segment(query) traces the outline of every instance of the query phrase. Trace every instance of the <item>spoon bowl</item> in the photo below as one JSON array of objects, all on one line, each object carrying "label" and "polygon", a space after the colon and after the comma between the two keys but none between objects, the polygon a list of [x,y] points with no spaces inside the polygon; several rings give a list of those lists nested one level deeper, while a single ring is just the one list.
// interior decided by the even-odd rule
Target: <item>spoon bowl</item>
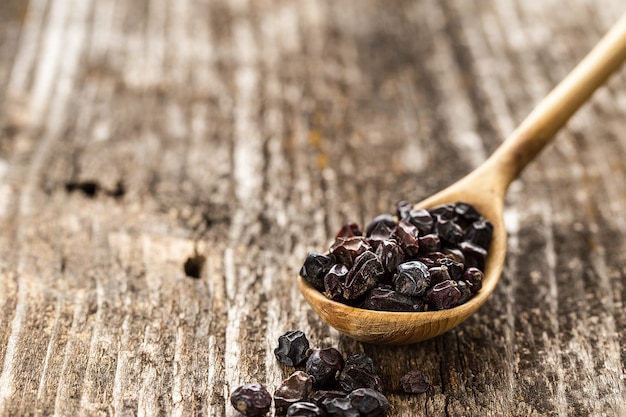
[{"label": "spoon bowl", "polygon": [[465,303],[447,310],[420,312],[396,312],[367,310],[350,306],[328,299],[302,277],[298,277],[298,284],[303,296],[317,314],[327,323],[345,335],[367,343],[397,345],[416,343],[442,334],[460,324],[479,309],[494,291],[502,273],[507,250],[507,235],[503,216],[504,210],[504,197],[511,182],[516,179],[529,162],[549,143],[558,131],[567,121],[626,59],[626,13],[565,79],[554,88],[490,157],[475,170],[452,185],[415,205],[416,208],[428,208],[440,204],[462,201],[474,205],[481,215],[492,223],[494,231],[485,265],[485,274],[481,290]]}]

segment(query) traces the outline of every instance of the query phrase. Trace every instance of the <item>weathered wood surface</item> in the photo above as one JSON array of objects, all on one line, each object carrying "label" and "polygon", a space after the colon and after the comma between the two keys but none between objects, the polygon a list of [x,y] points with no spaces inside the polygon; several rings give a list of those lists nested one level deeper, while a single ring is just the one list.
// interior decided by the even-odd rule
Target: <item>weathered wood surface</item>
[{"label": "weathered wood surface", "polygon": [[[626,289],[626,74],[613,77],[509,191],[506,218],[510,236],[508,263],[496,293],[474,318],[439,338],[413,346],[394,348],[364,345],[345,338],[321,323],[303,302],[293,280],[307,251],[324,248],[343,221],[363,222],[403,199],[416,201],[455,180],[479,164],[570,69],[625,10],[623,0],[362,1],[56,0],[1,0],[0,13],[0,415],[195,415],[235,416],[225,398],[238,384],[258,380],[273,389],[290,371],[277,365],[272,353],[278,335],[295,327],[305,331],[314,346],[338,346],[345,354],[367,351],[379,362],[394,416],[506,416],[625,415]],[[410,397],[399,392],[397,380],[410,368],[423,369],[433,379],[429,393]],[[189,259],[204,260],[198,279],[187,277],[183,265]]]}]

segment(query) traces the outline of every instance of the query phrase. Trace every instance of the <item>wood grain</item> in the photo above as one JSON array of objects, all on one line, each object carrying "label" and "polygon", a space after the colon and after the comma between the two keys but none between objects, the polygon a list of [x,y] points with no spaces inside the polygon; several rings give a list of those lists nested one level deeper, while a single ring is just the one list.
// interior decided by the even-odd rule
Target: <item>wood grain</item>
[{"label": "wood grain", "polygon": [[[392,210],[398,200],[418,201],[455,180],[483,161],[562,77],[580,60],[625,9],[621,0],[525,1],[381,1],[177,0],[3,0],[0,4],[0,416],[180,415],[235,416],[227,395],[242,382],[259,381],[273,390],[291,371],[277,364],[272,352],[279,335],[290,329],[304,329],[313,346],[336,346],[347,355],[365,350],[378,361],[394,416],[553,416],[626,415],[625,387],[626,179],[626,78],[622,71],[593,97],[509,191],[505,216],[510,239],[507,263],[496,292],[478,314],[453,331],[415,346],[393,348],[361,344],[340,335],[320,322],[297,291],[295,277],[307,251],[324,248],[341,224]],[[425,395],[407,396],[398,389],[398,378],[414,367],[431,376],[432,387]],[[198,279],[185,274],[186,261],[198,267]]]}]

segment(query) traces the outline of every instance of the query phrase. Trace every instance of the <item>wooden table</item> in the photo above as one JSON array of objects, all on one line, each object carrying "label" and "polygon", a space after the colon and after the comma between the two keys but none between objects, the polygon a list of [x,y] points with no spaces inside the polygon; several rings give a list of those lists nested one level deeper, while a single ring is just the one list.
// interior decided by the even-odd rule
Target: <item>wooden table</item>
[{"label": "wooden table", "polygon": [[[626,292],[626,79],[623,71],[600,90],[508,191],[506,218],[510,241],[506,268],[496,292],[479,313],[451,332],[417,345],[394,348],[361,344],[337,333],[318,319],[299,294],[294,280],[307,251],[326,248],[343,222],[365,222],[379,213],[393,211],[398,200],[417,201],[460,177],[482,162],[626,10],[623,0],[358,1],[60,0],[1,0],[0,13],[0,416],[181,415],[236,416],[226,398],[241,383],[259,381],[272,391],[291,371],[273,358],[278,336],[290,329],[303,329],[314,347],[337,346],[345,355],[365,351],[377,360],[394,416],[625,416]],[[421,369],[431,377],[430,391],[412,397],[400,392],[397,381],[408,369]]]}]

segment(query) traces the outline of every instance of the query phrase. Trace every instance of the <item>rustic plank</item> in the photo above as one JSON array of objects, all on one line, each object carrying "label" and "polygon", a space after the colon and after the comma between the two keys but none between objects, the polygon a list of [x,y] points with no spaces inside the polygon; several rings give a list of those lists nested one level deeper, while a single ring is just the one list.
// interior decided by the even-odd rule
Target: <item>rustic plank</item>
[{"label": "rustic plank", "polygon": [[[392,348],[360,344],[323,325],[303,302],[293,281],[307,251],[323,248],[344,221],[364,222],[403,199],[416,201],[460,177],[484,160],[558,80],[570,70],[624,10],[620,0],[558,2],[488,1],[244,1],[4,0],[0,12],[0,415],[178,415],[235,416],[227,396],[238,384],[258,380],[273,389],[291,370],[276,363],[272,351],[280,334],[290,329],[304,329],[314,346],[336,346],[346,354],[367,351],[378,361],[394,416],[503,415],[623,415],[625,346],[626,204],[626,144],[622,123],[626,109],[625,74],[614,76],[512,187],[507,197],[506,219],[510,240],[506,267],[497,291],[480,313],[449,333],[414,346]],[[396,382],[411,367],[428,372],[433,386],[425,395],[402,395]]]}]

